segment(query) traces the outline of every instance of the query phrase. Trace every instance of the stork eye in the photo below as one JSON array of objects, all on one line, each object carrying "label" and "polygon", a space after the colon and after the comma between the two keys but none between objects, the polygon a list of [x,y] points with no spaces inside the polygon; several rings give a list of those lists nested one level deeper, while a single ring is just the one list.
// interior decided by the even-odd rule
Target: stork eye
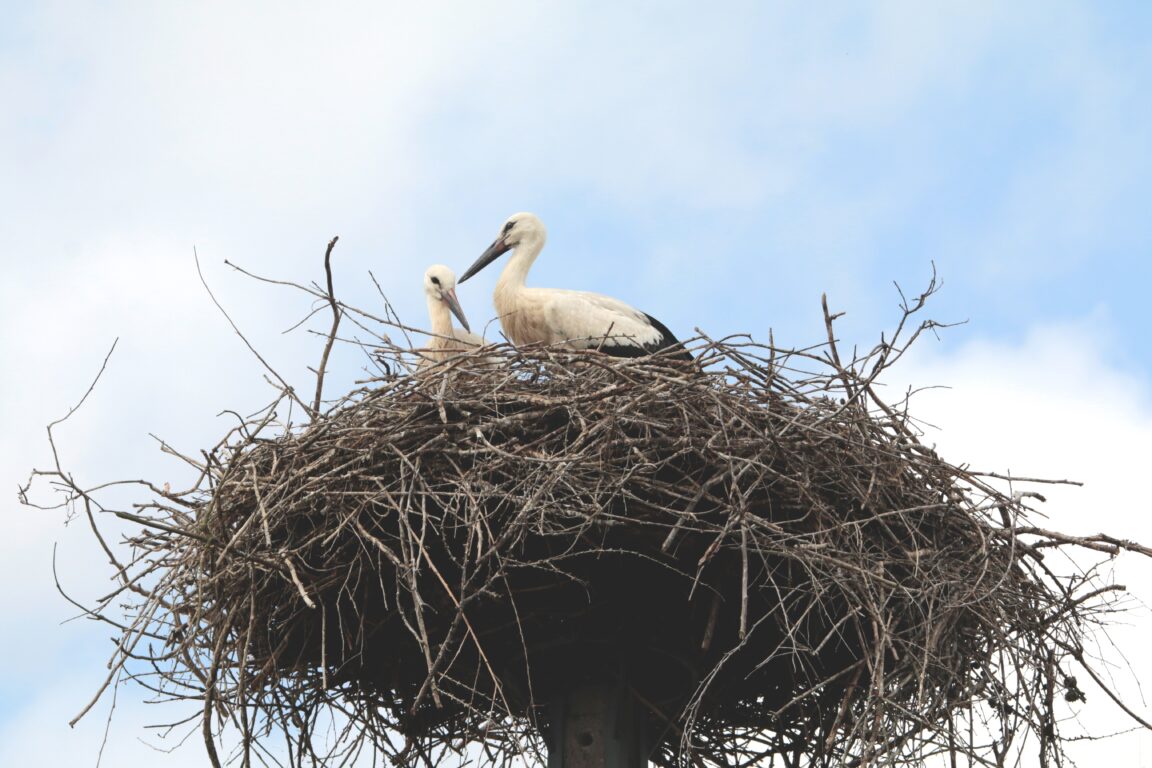
[{"label": "stork eye", "polygon": [[435,276],[431,276],[430,280],[431,279],[432,283],[438,286],[440,285],[440,280],[439,278]]},{"label": "stork eye", "polygon": [[503,230],[503,234],[506,234],[510,232],[514,226],[515,222],[510,221],[505,224]]}]

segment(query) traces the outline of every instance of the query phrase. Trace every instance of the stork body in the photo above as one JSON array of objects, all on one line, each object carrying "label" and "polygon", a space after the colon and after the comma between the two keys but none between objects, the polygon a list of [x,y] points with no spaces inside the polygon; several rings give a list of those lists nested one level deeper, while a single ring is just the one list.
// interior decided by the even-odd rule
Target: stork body
[{"label": "stork body", "polygon": [[[484,339],[471,331],[455,292],[456,278],[452,270],[445,265],[433,265],[424,274],[424,287],[429,313],[431,336],[428,346],[420,350],[421,367],[444,360],[456,354],[477,349],[485,344]],[[452,320],[453,313],[464,329],[454,327]]]},{"label": "stork body", "polygon": [[680,348],[671,358],[687,360],[693,359],[668,328],[651,316],[617,299],[596,293],[572,290],[528,287],[525,283],[528,271],[545,244],[546,231],[541,221],[532,213],[516,213],[505,222],[496,240],[464,274],[459,282],[464,282],[503,253],[514,250],[495,286],[494,303],[505,335],[516,345],[538,342],[564,345],[574,349],[597,349],[613,356],[635,357],[646,355],[671,347]]}]

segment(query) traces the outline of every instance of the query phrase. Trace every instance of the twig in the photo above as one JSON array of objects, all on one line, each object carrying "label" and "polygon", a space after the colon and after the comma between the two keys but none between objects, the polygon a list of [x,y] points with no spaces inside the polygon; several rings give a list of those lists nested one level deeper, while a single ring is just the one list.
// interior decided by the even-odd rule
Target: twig
[{"label": "twig", "polygon": [[274,377],[287,395],[304,409],[307,414],[311,412],[308,407],[298,396],[295,391],[263,357],[248,340],[216,298],[202,272],[197,252],[194,247],[194,258],[198,274],[202,284],[213,303],[226,319],[233,330],[241,339],[249,350],[264,367],[266,371]]}]

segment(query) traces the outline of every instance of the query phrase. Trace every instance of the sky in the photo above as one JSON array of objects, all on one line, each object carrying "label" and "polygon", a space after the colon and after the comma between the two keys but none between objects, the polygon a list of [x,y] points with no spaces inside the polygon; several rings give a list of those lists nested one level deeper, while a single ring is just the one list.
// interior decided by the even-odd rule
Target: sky
[{"label": "sky", "polygon": [[[155,435],[191,452],[213,444],[229,425],[223,411],[253,412],[273,398],[273,388],[202,286],[196,267],[245,335],[288,380],[308,390],[320,343],[306,331],[283,333],[311,309],[302,295],[245,278],[225,263],[301,284],[321,279],[324,247],[335,234],[335,290],[350,305],[383,310],[370,271],[403,321],[420,328],[427,316],[419,288],[424,268],[439,261],[463,272],[513,211],[534,210],[548,226],[549,243],[531,273],[533,284],[594,290],[617,296],[658,317],[681,337],[743,333],[797,348],[823,339],[819,297],[826,292],[845,344],[869,348],[898,318],[896,284],[915,293],[937,272],[944,286],[927,307],[931,318],[962,324],[925,338],[892,375],[891,388],[934,386],[912,402],[943,456],[986,470],[1083,481],[1085,486],[1050,489],[1045,524],[1074,533],[1108,532],[1152,542],[1144,461],[1152,434],[1152,359],[1145,297],[1152,274],[1152,7],[1136,0],[1091,4],[1061,1],[695,2],[160,3],[5,0],[0,12],[0,355],[0,474],[10,490],[0,550],[0,764],[95,765],[103,743],[103,766],[204,765],[198,736],[176,749],[146,726],[172,716],[131,687],[102,702],[74,728],[67,726],[102,681],[111,641],[55,592],[52,555],[63,586],[83,602],[108,591],[110,571],[81,521],[17,505],[15,488],[52,459],[44,427],[79,401],[117,338],[108,369],[82,409],[55,432],[62,459],[83,485],[138,476],[179,485],[185,469],[159,451]],[[1121,557],[1113,577],[1131,589],[1133,610],[1113,634],[1139,673],[1152,671],[1139,657],[1151,629],[1152,567]],[[1138,734],[1073,747],[1080,761],[1152,766],[1152,738]],[[497,337],[489,296],[498,272],[489,268],[458,290],[471,324]],[[337,395],[363,374],[363,358],[338,349],[328,391]],[[1091,690],[1081,716],[1094,727],[1113,729],[1121,721],[1100,692]],[[1120,665],[1115,674],[1146,718],[1152,713]]]}]

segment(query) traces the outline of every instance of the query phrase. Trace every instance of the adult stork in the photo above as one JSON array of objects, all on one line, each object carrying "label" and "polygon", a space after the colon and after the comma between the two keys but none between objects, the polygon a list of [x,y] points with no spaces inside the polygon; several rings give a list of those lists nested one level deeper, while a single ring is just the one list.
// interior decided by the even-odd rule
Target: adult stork
[{"label": "adult stork", "polygon": [[[427,302],[431,327],[431,339],[427,347],[420,350],[421,367],[441,361],[453,355],[479,348],[485,344],[484,339],[471,331],[455,292],[456,280],[454,272],[448,266],[437,264],[429,267],[424,274],[424,291]],[[453,327],[452,314],[458,319],[463,329]]]},{"label": "adult stork", "polygon": [[667,327],[651,316],[617,299],[591,292],[531,287],[524,285],[529,269],[544,247],[547,229],[534,213],[513,214],[503,225],[497,238],[460,279],[461,284],[510,249],[514,251],[495,285],[494,302],[505,335],[516,345],[538,342],[561,344],[573,349],[596,349],[615,356],[628,357],[644,356],[670,347],[677,349],[670,357],[683,360],[693,359]]}]

